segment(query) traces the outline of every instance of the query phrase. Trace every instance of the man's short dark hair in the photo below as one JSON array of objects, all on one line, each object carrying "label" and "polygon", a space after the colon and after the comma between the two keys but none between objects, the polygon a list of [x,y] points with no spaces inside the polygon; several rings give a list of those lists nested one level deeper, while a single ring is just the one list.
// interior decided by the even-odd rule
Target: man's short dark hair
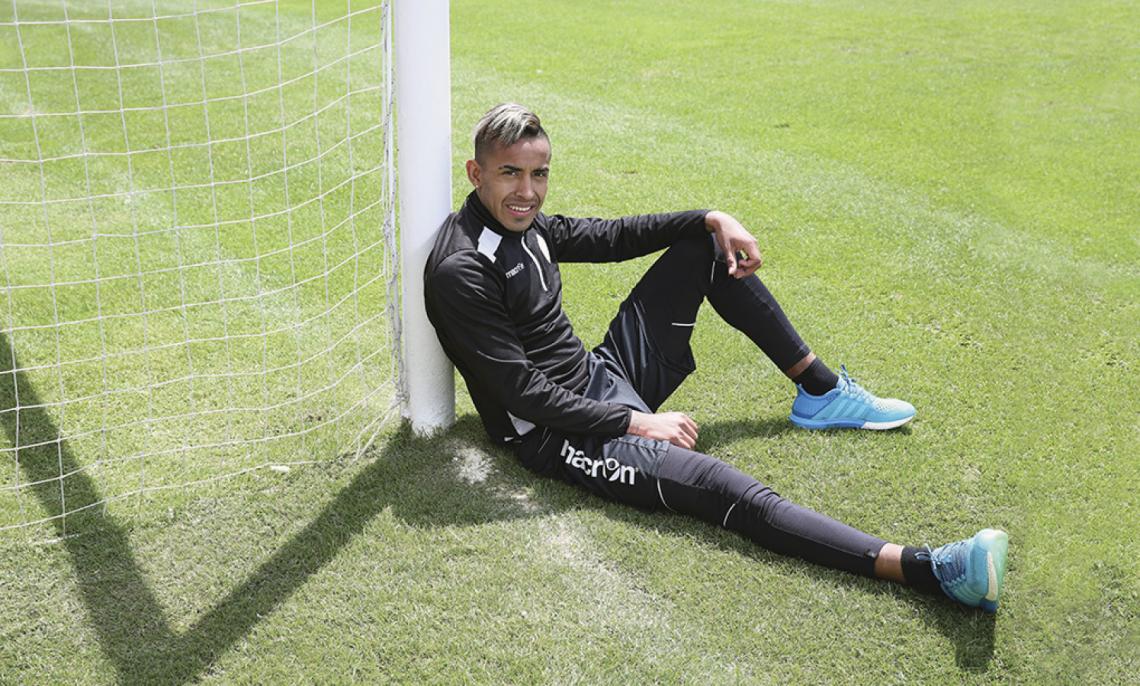
[{"label": "man's short dark hair", "polygon": [[481,161],[485,153],[497,146],[509,147],[520,140],[539,137],[549,139],[537,115],[517,103],[503,103],[492,108],[479,121],[474,132],[474,144],[475,160]]}]

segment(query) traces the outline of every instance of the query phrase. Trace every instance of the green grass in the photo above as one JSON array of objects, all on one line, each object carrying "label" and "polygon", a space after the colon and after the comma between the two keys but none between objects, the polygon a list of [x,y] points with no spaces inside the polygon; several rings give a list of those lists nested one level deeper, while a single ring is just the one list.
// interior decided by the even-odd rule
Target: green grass
[{"label": "green grass", "polygon": [[[605,215],[705,206],[729,210],[757,232],[767,261],[761,273],[813,348],[833,366],[843,362],[875,392],[906,397],[920,412],[911,428],[886,434],[802,433],[785,422],[792,390],[773,368],[708,310],[703,312],[695,343],[699,370],[668,404],[702,424],[700,448],[754,474],[783,495],[893,541],[936,544],[991,525],[1010,531],[1011,558],[1002,610],[994,619],[909,592],[768,554],[723,531],[683,519],[612,505],[528,473],[486,440],[462,391],[458,426],[430,441],[393,431],[364,460],[318,451],[318,463],[283,474],[264,470],[183,493],[152,493],[104,516],[76,516],[62,542],[0,541],[0,682],[269,682],[698,683],[1128,683],[1140,665],[1140,539],[1137,535],[1140,290],[1136,130],[1140,129],[1138,11],[1126,3],[921,3],[589,2],[529,4],[454,1],[452,11],[455,198],[467,193],[460,170],[471,125],[489,105],[512,98],[540,113],[554,141],[550,212]],[[566,306],[585,343],[592,345],[648,261],[564,268]],[[113,465],[85,471],[74,487],[80,500],[125,488]],[[67,444],[33,460],[97,464],[100,448]],[[37,193],[39,179],[4,167],[5,193]],[[52,373],[29,372],[22,382],[47,399],[56,392]],[[258,274],[249,260],[226,273],[246,285]],[[24,507],[52,509],[52,497],[27,493]],[[304,26],[309,10],[303,4],[283,17]],[[201,402],[226,402],[221,388],[206,388]],[[203,455],[190,473],[211,473],[213,456]],[[36,427],[60,422],[50,409],[34,417]],[[249,241],[235,237],[233,255],[251,255]],[[82,260],[58,259],[59,269],[84,270]],[[55,357],[50,338],[36,355]],[[62,172],[65,187],[85,177]],[[319,293],[299,307],[321,307]],[[258,362],[258,348],[236,359]]]},{"label": "green grass", "polygon": [[[6,285],[0,305],[6,338],[3,368],[22,370],[7,405],[31,406],[18,428],[15,413],[4,413],[8,442],[28,446],[66,436],[70,460],[66,465],[49,445],[17,467],[8,448],[1,469],[0,528],[39,520],[106,501],[111,511],[136,509],[138,492],[173,488],[271,463],[325,459],[354,441],[392,402],[384,249],[379,228],[384,219],[383,99],[379,11],[358,3],[355,26],[325,9],[311,16],[308,4],[282,9],[263,4],[187,17],[185,3],[116,3],[116,24],[106,23],[107,5],[71,3],[64,25],[64,4],[21,2],[2,11],[0,62],[0,153],[4,171],[0,263]],[[99,487],[46,484],[30,499],[18,485],[82,469]],[[156,11],[163,20],[129,21]]]}]

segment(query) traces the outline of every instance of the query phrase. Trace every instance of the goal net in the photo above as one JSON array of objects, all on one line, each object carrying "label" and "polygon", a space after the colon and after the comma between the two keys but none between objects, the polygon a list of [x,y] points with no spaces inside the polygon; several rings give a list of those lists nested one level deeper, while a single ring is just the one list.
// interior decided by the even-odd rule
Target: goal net
[{"label": "goal net", "polygon": [[44,525],[66,535],[66,517],[144,501],[143,494],[179,489],[266,467],[321,460],[361,451],[399,411],[401,380],[397,255],[395,248],[390,3],[376,0],[91,0],[11,0],[0,8],[0,435],[0,532]]}]

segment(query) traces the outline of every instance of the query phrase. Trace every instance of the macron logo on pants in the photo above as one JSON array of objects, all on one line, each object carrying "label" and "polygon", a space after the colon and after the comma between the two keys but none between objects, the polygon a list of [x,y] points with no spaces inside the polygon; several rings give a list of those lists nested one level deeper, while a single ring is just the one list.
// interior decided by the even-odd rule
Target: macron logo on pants
[{"label": "macron logo on pants", "polygon": [[610,482],[616,482],[629,485],[634,485],[636,471],[634,467],[620,464],[615,458],[599,459],[593,459],[571,445],[568,440],[564,440],[561,452],[566,464],[578,469],[591,478],[601,477]]}]

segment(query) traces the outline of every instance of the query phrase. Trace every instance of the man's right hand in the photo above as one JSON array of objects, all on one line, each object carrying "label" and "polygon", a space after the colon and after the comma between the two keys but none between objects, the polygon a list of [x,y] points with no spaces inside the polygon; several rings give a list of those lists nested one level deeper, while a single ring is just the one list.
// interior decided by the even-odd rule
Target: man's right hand
[{"label": "man's right hand", "polygon": [[632,411],[628,430],[630,434],[658,440],[665,440],[677,446],[691,450],[695,445],[698,435],[698,425],[689,417],[683,413],[677,412],[666,412],[654,414],[649,414],[636,411]]}]

